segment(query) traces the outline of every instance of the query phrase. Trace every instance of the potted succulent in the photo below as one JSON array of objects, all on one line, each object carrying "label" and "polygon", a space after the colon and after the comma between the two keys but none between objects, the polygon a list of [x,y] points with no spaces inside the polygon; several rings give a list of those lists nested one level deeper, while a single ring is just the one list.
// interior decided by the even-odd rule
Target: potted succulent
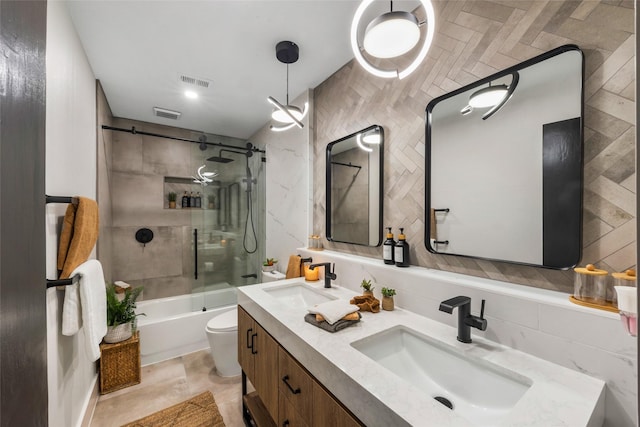
[{"label": "potted succulent", "polygon": [[278,262],[278,260],[274,258],[267,258],[263,263],[262,268],[263,272],[270,272],[275,270],[276,269],[276,265]]},{"label": "potted succulent", "polygon": [[393,296],[397,294],[396,293],[395,289],[383,287],[381,291],[383,296],[382,299],[382,308],[385,310],[390,311],[394,310],[394,301]]},{"label": "potted succulent", "polygon": [[112,283],[106,287],[107,305],[107,333],[103,340],[108,343],[116,343],[128,339],[132,336],[134,328],[134,323],[137,316],[144,315],[144,313],[135,314],[136,300],[142,291],[144,287],[133,288],[127,288],[121,300],[116,294],[116,288]]},{"label": "potted succulent", "polygon": [[174,192],[169,192],[168,194],[169,208],[171,209],[175,209],[176,207],[176,202],[177,194]]},{"label": "potted succulent", "polygon": [[363,279],[360,285],[361,288],[363,288],[363,296],[372,296],[373,298],[373,292],[374,288],[371,283],[371,280],[367,280]]}]

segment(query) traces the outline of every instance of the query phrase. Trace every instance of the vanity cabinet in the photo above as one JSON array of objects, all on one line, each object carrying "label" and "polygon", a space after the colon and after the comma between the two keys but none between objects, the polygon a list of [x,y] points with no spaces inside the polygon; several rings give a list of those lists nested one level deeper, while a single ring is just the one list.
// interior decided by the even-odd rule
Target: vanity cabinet
[{"label": "vanity cabinet", "polygon": [[[251,404],[252,408],[247,408],[251,414],[257,427],[264,425],[272,425],[276,420],[279,427],[358,427],[363,425],[354,417],[294,358],[269,335],[247,312],[239,306],[238,339],[239,346],[238,358],[244,373],[254,386],[257,396],[245,395],[245,403],[257,401],[263,404]],[[263,406],[272,419],[265,422],[265,415],[254,412],[261,411]],[[270,361],[257,363],[263,359]]]},{"label": "vanity cabinet", "polygon": [[246,376],[254,387],[262,402],[272,419],[278,420],[278,344],[248,313],[238,306],[238,355],[239,363]]}]

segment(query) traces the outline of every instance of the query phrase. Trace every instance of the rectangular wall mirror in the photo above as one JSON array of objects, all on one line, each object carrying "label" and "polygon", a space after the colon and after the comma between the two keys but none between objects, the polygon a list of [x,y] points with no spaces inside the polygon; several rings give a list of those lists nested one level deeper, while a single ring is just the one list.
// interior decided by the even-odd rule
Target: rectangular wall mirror
[{"label": "rectangular wall mirror", "polygon": [[382,126],[374,125],[328,144],[326,152],[326,237],[330,241],[369,246],[379,246],[382,241],[383,148],[384,140],[384,132]]},{"label": "rectangular wall mirror", "polygon": [[582,51],[576,45],[565,45],[433,100],[426,107],[426,226],[425,245],[430,252],[457,255],[559,269],[571,268],[579,262],[581,254],[583,103],[584,60]]}]

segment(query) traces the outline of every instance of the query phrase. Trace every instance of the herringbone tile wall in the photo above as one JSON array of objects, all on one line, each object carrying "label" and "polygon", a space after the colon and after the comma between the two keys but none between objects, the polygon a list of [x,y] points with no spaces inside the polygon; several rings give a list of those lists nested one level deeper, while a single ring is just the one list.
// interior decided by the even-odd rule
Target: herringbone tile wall
[{"label": "herringbone tile wall", "polygon": [[[566,43],[576,44],[586,53],[585,102],[583,246],[582,264],[591,263],[613,272],[634,266],[636,258],[635,97],[635,45],[633,1],[469,1],[434,1],[436,12],[436,34],[429,55],[418,71],[403,81],[380,79],[368,74],[352,60],[315,89],[314,192],[314,230],[324,230],[325,213],[324,154],[328,143],[373,124],[380,124],[385,128],[384,226],[403,227],[412,248],[412,264],[437,269],[569,292],[573,291],[573,271],[559,271],[428,253],[424,245],[424,125],[425,107],[431,99]],[[325,242],[325,247],[345,252],[381,258],[383,249]]]}]

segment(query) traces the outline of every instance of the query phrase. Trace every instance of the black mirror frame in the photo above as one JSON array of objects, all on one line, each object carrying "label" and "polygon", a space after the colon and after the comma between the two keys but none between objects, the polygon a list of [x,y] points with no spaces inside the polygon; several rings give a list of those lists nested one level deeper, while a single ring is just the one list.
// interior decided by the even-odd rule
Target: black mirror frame
[{"label": "black mirror frame", "polygon": [[[380,125],[374,124],[330,143],[326,146],[326,191],[326,204],[325,208],[326,224],[326,237],[329,242],[345,243],[368,247],[377,247],[381,245],[383,240],[383,200],[384,192],[383,188],[384,176],[384,128]],[[376,128],[379,129],[382,139],[379,146],[380,153],[379,160],[379,201],[378,205],[379,213],[378,239],[375,245],[356,243],[338,240],[332,238],[331,219],[331,186],[332,182],[331,175],[331,148],[336,144],[356,136],[357,134],[369,131]]]},{"label": "black mirror frame", "polygon": [[[519,265],[557,270],[567,270],[576,266],[582,257],[582,236],[584,177],[584,103],[585,77],[585,60],[583,51],[575,44],[566,44],[505,69],[453,91],[433,99],[427,105],[425,115],[425,224],[424,246],[430,253],[497,262],[502,262]],[[582,88],[581,92],[580,141],[580,182],[578,231],[576,239],[577,252],[574,259],[569,266],[558,267],[539,264],[533,264],[521,262],[468,255],[438,252],[430,246],[431,226],[431,182],[430,178],[431,164],[431,129],[432,111],[439,102],[488,83],[553,57],[571,51],[578,51],[582,58],[581,83]]]}]

